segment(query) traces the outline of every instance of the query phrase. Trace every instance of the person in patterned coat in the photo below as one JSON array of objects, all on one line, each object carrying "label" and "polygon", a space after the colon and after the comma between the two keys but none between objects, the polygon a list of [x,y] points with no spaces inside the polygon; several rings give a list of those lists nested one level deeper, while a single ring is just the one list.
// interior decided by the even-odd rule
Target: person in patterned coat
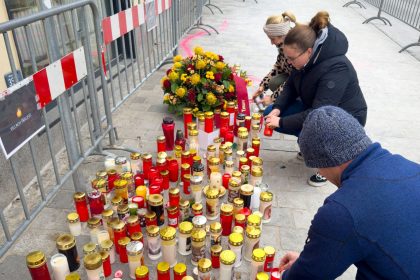
[{"label": "person in patterned coat", "polygon": [[[283,52],[283,42],[287,33],[291,28],[291,23],[296,23],[296,17],[290,12],[285,12],[281,15],[269,16],[263,29],[270,40],[272,45],[275,45],[278,49],[278,53],[277,60],[272,70],[264,77],[255,93],[253,95],[253,99],[269,89],[273,92],[271,96],[264,97],[264,104],[267,105],[273,103],[282,91],[285,83],[292,70],[292,65],[287,62]],[[266,110],[266,115],[272,110],[270,105]]]}]

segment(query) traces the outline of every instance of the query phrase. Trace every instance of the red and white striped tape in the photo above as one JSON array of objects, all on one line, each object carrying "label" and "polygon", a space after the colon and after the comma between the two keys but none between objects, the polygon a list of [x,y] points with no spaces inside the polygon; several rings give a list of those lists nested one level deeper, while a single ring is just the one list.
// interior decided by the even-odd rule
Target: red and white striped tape
[{"label": "red and white striped tape", "polygon": [[[102,20],[102,26],[104,41],[105,45],[106,45],[143,24],[144,24],[146,18],[144,5],[142,4],[140,5],[136,5],[130,8],[113,15]],[[172,0],[155,0],[155,7],[156,15],[160,14],[171,7]]]},{"label": "red and white striped tape", "polygon": [[36,99],[38,104],[38,108],[41,109],[74,85],[87,75],[87,70],[85,56],[83,47],[82,47],[68,54],[59,60],[51,64],[34,74],[33,78],[36,94]]}]

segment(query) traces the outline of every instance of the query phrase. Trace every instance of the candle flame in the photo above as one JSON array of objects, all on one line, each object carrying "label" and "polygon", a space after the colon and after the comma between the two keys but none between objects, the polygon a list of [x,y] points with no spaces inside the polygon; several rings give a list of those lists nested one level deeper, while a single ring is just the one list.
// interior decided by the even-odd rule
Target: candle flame
[{"label": "candle flame", "polygon": [[16,116],[19,118],[23,117],[22,116],[22,112],[20,108],[18,108],[16,112]]}]

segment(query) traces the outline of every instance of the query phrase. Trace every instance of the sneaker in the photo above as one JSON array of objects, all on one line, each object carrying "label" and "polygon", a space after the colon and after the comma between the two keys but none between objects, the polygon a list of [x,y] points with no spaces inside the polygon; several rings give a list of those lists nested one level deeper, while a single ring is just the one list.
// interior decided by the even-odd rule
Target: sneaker
[{"label": "sneaker", "polygon": [[303,156],[301,152],[298,152],[296,156],[298,160],[302,160],[303,162],[303,159],[304,161]]},{"label": "sneaker", "polygon": [[308,179],[308,183],[310,186],[317,187],[321,187],[327,184],[327,180],[326,178],[322,176],[317,172],[317,173],[313,175]]}]

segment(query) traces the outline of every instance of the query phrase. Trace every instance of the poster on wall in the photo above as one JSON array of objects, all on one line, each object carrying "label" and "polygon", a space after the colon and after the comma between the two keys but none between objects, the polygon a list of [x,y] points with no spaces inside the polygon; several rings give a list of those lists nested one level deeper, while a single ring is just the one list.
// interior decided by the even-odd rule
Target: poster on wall
[{"label": "poster on wall", "polygon": [[146,21],[147,31],[149,32],[154,29],[157,25],[156,12],[155,1],[153,0],[146,0],[145,6],[146,10]]},{"label": "poster on wall", "polygon": [[37,134],[44,129],[44,125],[41,112],[37,108],[37,103],[35,99],[35,90],[33,80],[31,76],[12,86],[0,94],[0,146],[7,159],[8,159],[20,149],[24,145]]}]

